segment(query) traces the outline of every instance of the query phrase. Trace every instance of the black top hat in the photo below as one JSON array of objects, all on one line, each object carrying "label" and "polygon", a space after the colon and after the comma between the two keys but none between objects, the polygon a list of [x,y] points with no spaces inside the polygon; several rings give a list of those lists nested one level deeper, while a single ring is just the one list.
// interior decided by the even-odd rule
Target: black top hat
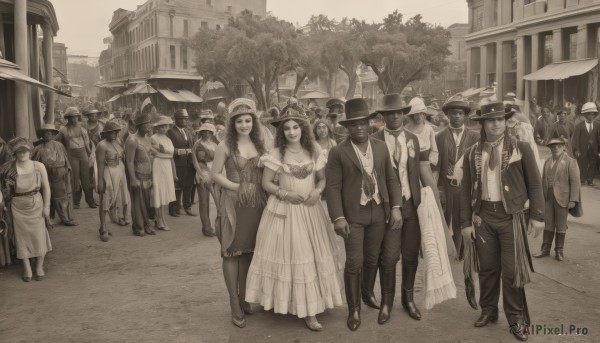
[{"label": "black top hat", "polygon": [[345,108],[346,118],[345,120],[341,120],[338,122],[342,125],[351,121],[361,120],[365,119],[369,119],[377,115],[376,111],[372,113],[369,110],[366,100],[361,98],[356,98],[358,99],[354,99],[348,100],[345,104]]},{"label": "black top hat", "polygon": [[411,106],[406,106],[403,102],[401,94],[397,93],[392,93],[384,95],[382,100],[383,104],[381,108],[377,109],[376,112],[384,115],[391,112],[401,112],[405,114],[409,113],[411,109]]},{"label": "black top hat", "polygon": [[501,118],[507,118],[511,117],[514,113],[514,111],[505,111],[505,105],[501,102],[493,102],[481,106],[480,111],[477,111],[475,115],[471,116],[470,119],[477,121],[484,121],[488,119]]},{"label": "black top hat", "polygon": [[471,110],[471,108],[469,102],[461,100],[455,100],[447,102],[442,106],[442,110],[447,116],[448,110],[453,109],[460,109],[464,110],[465,114],[469,114]]}]

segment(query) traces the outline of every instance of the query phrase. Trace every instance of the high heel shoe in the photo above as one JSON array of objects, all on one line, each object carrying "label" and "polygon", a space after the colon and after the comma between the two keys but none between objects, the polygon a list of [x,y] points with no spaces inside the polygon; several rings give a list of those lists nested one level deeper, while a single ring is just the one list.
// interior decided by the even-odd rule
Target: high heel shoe
[{"label": "high heel shoe", "polygon": [[321,324],[315,319],[314,321],[309,320],[307,316],[304,320],[307,327],[309,329],[312,331],[316,331],[317,332],[321,331],[323,328]]},{"label": "high heel shoe", "polygon": [[246,320],[244,314],[243,316],[243,313],[241,317],[237,317],[234,315],[232,315],[232,323],[236,326],[240,328],[244,328],[246,325]]},{"label": "high heel shoe", "polygon": [[247,302],[241,299],[240,300],[240,305],[242,309],[245,314],[251,315],[254,313],[252,308],[250,304],[250,303]]}]

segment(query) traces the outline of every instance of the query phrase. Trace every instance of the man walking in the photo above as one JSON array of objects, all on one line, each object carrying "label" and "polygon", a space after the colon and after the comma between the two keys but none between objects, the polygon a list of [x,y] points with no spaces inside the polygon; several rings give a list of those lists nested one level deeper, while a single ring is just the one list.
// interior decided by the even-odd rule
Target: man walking
[{"label": "man walking", "polygon": [[[516,139],[506,132],[506,118],[513,114],[505,112],[503,103],[496,102],[481,106],[481,113],[472,118],[482,124],[481,139],[465,153],[463,168],[463,186],[461,190],[461,214],[462,232],[464,240],[475,240],[480,264],[479,280],[480,284],[480,302],[482,313],[475,323],[475,327],[481,327],[498,320],[498,301],[502,282],[504,312],[510,326],[510,331],[518,340],[525,341],[528,337],[527,326],[531,323],[525,299],[524,285],[530,281],[526,263],[532,268],[525,231],[528,223],[537,231],[544,228],[544,202],[540,174],[531,149],[529,145]],[[524,210],[527,202],[529,202],[529,211]]]},{"label": "man walking", "polygon": [[181,208],[183,208],[188,215],[195,216],[191,208],[191,191],[194,185],[195,170],[193,164],[191,156],[194,143],[192,132],[186,127],[189,121],[189,117],[186,109],[181,109],[176,111],[174,116],[175,120],[175,126],[170,129],[166,134],[171,140],[175,149],[174,158],[178,180],[176,183],[176,196],[177,200],[169,204],[169,214],[176,217],[180,215]]},{"label": "man walking", "polygon": [[376,114],[369,112],[367,102],[363,99],[353,99],[346,102],[345,107],[347,119],[339,122],[348,129],[349,137],[338,145],[330,150],[326,171],[327,184],[325,190],[329,213],[332,219],[336,233],[344,238],[346,257],[344,276],[346,295],[349,312],[347,323],[350,330],[354,331],[360,326],[361,290],[362,270],[364,265],[371,270],[376,270],[380,256],[382,266],[395,266],[397,259],[393,255],[400,240],[384,240],[387,225],[399,235],[402,222],[400,209],[402,205],[402,192],[385,143],[368,137],[369,120]]},{"label": "man walking", "polygon": [[594,102],[588,102],[582,106],[581,113],[585,120],[576,125],[572,139],[573,143],[572,147],[574,155],[577,160],[580,170],[580,174],[581,182],[592,186],[595,173],[597,169],[597,165],[599,145],[600,125],[594,121],[599,111]]}]

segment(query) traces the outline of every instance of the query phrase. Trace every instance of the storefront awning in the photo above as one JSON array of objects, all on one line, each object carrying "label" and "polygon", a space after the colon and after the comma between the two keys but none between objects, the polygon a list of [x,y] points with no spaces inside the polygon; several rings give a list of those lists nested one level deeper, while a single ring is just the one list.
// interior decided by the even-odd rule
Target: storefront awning
[{"label": "storefront awning", "polygon": [[460,93],[463,97],[467,98],[472,96],[477,95],[486,89],[486,87],[481,87],[483,88],[471,88],[464,91]]},{"label": "storefront awning", "polygon": [[573,76],[585,74],[598,65],[598,59],[583,59],[579,60],[558,62],[549,64],[534,72],[523,77],[524,80],[563,80]]},{"label": "storefront awning", "polygon": [[202,103],[203,99],[189,90],[179,90],[159,89],[158,91],[168,100],[172,102]]},{"label": "storefront awning", "polygon": [[118,94],[112,97],[108,100],[107,101],[107,102],[111,102],[115,101],[121,97],[121,96],[122,95]]},{"label": "storefront awning", "polygon": [[130,87],[130,88],[123,93],[123,95],[140,94],[153,94],[157,92],[153,87],[148,84],[144,82],[145,83],[140,83]]},{"label": "storefront awning", "polygon": [[0,59],[0,79],[5,79],[22,82],[47,90],[52,91],[65,96],[71,97],[71,95],[64,93],[57,89],[28,76],[20,71],[18,65],[4,59]]}]

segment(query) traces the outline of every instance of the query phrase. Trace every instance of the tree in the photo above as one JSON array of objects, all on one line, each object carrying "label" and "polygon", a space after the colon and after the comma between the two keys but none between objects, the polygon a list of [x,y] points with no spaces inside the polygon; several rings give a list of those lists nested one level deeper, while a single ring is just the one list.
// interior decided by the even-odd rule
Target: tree
[{"label": "tree", "polygon": [[442,73],[446,58],[450,53],[448,49],[449,34],[445,29],[421,21],[422,17],[418,15],[410,19],[405,25],[402,21],[402,15],[396,11],[391,14],[379,25],[363,25],[356,28],[356,34],[362,37],[365,45],[365,51],[361,57],[361,62],[370,67],[378,77],[378,84],[381,90],[386,94],[394,92],[400,93],[410,82],[422,79],[431,73]]},{"label": "tree", "polygon": [[294,59],[289,56],[298,56],[297,42],[295,40],[297,33],[292,24],[273,17],[260,18],[249,11],[243,11],[236,17],[230,19],[229,24],[224,30],[208,32],[202,29],[194,38],[192,45],[195,49],[197,66],[199,72],[223,83],[227,87],[242,81],[248,84],[256,97],[258,108],[265,109],[270,105],[271,89],[279,76],[294,64]]}]

